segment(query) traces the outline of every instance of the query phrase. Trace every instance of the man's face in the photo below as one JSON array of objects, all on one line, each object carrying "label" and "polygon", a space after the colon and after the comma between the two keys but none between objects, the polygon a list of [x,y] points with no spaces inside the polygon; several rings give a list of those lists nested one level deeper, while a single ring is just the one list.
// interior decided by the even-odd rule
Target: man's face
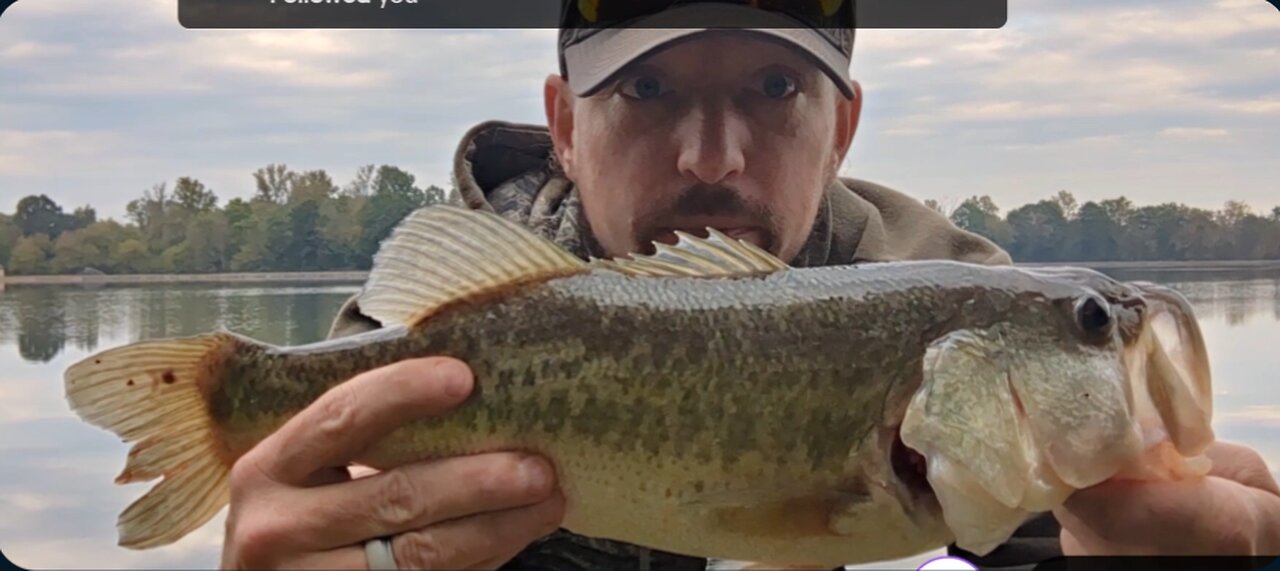
[{"label": "man's face", "polygon": [[575,97],[558,74],[548,79],[546,94],[548,119],[562,166],[578,188],[594,235],[609,256],[651,251],[651,242],[675,243],[675,229],[702,236],[707,226],[764,247],[785,261],[797,255],[812,228],[823,193],[835,176],[855,130],[861,98],[850,102],[818,67],[797,50],[753,35],[720,33],[702,35],[676,44],[629,66],[614,82],[588,98]]}]

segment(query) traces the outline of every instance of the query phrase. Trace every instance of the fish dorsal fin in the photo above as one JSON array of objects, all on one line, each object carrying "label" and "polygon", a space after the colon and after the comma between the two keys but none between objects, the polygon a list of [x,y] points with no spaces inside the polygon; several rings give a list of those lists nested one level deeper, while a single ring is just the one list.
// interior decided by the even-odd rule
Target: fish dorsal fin
[{"label": "fish dorsal fin", "polygon": [[446,205],[435,205],[417,210],[402,221],[382,244],[374,259],[373,268],[358,301],[361,311],[385,325],[398,324],[415,325],[449,303],[507,287],[588,272],[587,264],[555,244],[496,214]]},{"label": "fish dorsal fin", "polygon": [[591,265],[596,268],[607,269],[634,276],[659,277],[679,276],[684,277],[739,277],[769,274],[789,269],[788,265],[768,252],[748,242],[731,238],[714,229],[708,228],[709,237],[705,239],[677,231],[678,242],[674,246],[655,242],[656,254],[609,260],[592,259]]}]

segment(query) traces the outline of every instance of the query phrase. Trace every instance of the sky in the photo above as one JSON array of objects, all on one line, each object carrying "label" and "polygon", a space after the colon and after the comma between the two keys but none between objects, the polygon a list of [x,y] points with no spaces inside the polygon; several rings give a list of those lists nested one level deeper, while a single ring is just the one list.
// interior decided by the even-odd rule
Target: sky
[{"label": "sky", "polygon": [[[0,212],[11,212],[20,196],[44,192],[69,209],[88,202],[103,216],[122,217],[126,203],[154,184],[192,175],[213,189],[223,201],[253,193],[252,171],[273,162],[297,169],[325,169],[342,185],[364,164],[395,164],[415,174],[421,183],[448,187],[451,157],[463,131],[487,119],[542,123],[542,81],[556,69],[555,30],[188,30],[178,25],[174,0],[19,0],[0,18]],[[1231,198],[1268,212],[1280,199],[1280,11],[1262,0],[1015,0],[1006,27],[992,30],[859,30],[852,71],[866,91],[862,122],[843,172],[951,206],[971,195],[988,194],[1007,209],[1068,189],[1081,201],[1125,195],[1138,204],[1174,201],[1215,209]]]}]

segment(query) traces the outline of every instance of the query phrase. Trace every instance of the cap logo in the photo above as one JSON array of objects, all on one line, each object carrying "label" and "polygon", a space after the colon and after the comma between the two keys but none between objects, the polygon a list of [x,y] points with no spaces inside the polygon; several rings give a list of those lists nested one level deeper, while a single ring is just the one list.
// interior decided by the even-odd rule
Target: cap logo
[{"label": "cap logo", "polygon": [[581,15],[589,22],[594,23],[598,21],[599,13],[598,15],[599,1],[601,0],[577,0],[578,10]]}]

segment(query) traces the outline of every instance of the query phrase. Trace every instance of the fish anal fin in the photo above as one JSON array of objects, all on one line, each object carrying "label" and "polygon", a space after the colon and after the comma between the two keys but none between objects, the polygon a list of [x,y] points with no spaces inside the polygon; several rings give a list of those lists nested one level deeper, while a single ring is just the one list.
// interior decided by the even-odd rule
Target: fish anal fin
[{"label": "fish anal fin", "polygon": [[447,205],[436,205],[418,209],[404,219],[381,245],[368,280],[358,298],[360,311],[384,324],[416,325],[446,305],[509,288],[589,271],[587,263],[527,229],[496,214]]},{"label": "fish anal fin", "polygon": [[746,241],[734,239],[709,227],[707,239],[676,231],[678,242],[674,245],[654,243],[656,252],[651,255],[609,260],[592,259],[592,268],[610,270],[637,277],[690,277],[713,278],[758,276],[783,271],[789,268],[786,263],[764,250]]},{"label": "fish anal fin", "polygon": [[707,493],[685,502],[686,508],[706,510],[711,524],[725,531],[751,537],[765,537],[777,539],[796,539],[810,537],[827,537],[835,535],[830,525],[833,513],[846,508],[849,504],[867,501],[867,496],[859,493],[824,490],[749,489]]},{"label": "fish anal fin", "polygon": [[713,524],[724,530],[750,537],[762,537],[792,539],[833,535],[828,524],[833,505],[830,499],[818,496],[808,496],[768,501],[757,505],[723,506],[712,509]]}]

